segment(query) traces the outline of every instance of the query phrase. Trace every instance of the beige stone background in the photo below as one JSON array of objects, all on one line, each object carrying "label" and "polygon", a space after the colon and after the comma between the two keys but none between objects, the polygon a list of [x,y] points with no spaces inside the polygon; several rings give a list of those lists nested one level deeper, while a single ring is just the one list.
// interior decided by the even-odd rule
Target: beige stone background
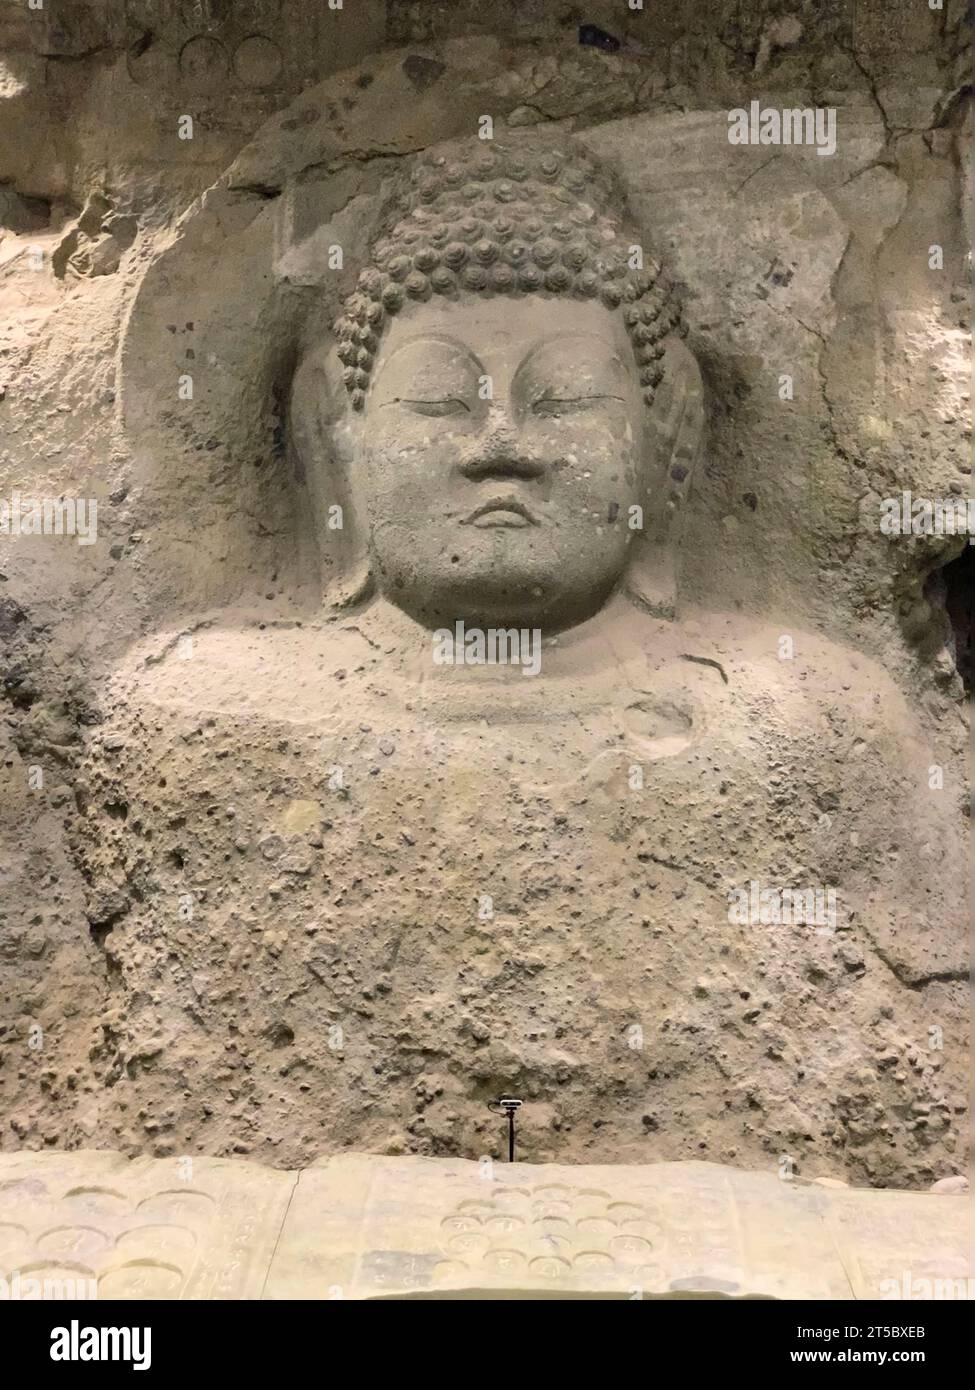
[{"label": "beige stone background", "polygon": [[[118,0],[47,0],[40,11],[9,0],[0,7],[0,470],[1,490],[98,498],[99,544],[3,542],[0,563],[4,768],[0,863],[0,1145],[91,1145],[95,1097],[109,1084],[127,1116],[117,1142],[129,1151],[166,1152],[166,1099],[151,1094],[151,1058],[118,1069],[111,1018],[112,961],[90,903],[66,840],[82,737],[98,720],[105,669],[128,642],[179,614],[230,601],[263,602],[277,615],[313,611],[317,592],[302,504],[284,447],[286,382],[301,342],[315,333],[349,286],[383,179],[401,156],[471,127],[483,111],[512,124],[562,121],[619,168],[650,243],[665,252],[684,288],[691,342],[705,369],[711,405],[709,446],[687,515],[680,592],[688,599],[820,629],[882,660],[956,758],[962,757],[961,694],[939,572],[961,552],[959,542],[887,542],[862,521],[874,501],[909,486],[918,495],[972,494],[968,403],[971,122],[965,92],[970,32],[961,2],[759,4],[744,0],[630,10],[621,0],[452,3],[347,0],[340,13],[315,0]],[[728,146],[726,112],[755,98],[775,106],[835,105],[838,153]],[[189,360],[203,384],[191,421],[177,411],[173,382]],[[321,277],[320,247],[335,239],[351,249],[346,280]],[[578,25],[596,23],[630,46],[613,54],[579,46]],[[44,795],[27,793],[27,767],[44,768]],[[779,373],[795,377],[795,401],[777,399]],[[928,269],[931,244],[944,247],[944,270]],[[943,1163],[911,1172],[914,1183],[943,1174]],[[182,114],[193,115],[194,139],[177,138]],[[31,1025],[41,1024],[43,1047],[29,1047]],[[232,1125],[214,1151],[234,1147]]]}]

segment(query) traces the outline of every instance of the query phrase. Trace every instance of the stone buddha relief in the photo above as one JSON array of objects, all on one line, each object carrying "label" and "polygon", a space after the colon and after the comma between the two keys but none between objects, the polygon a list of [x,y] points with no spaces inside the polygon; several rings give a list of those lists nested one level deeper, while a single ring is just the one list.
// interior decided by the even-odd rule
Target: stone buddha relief
[{"label": "stone buddha relief", "polygon": [[[685,410],[698,412],[679,442],[688,462],[672,478],[687,479],[701,433],[700,380],[692,357],[679,345],[677,306],[660,267],[616,217],[605,211],[612,195],[589,162],[547,149],[537,139],[520,152],[474,140],[417,166],[410,190],[386,216],[398,218],[378,243],[340,322],[337,357],[353,414],[345,429],[333,432],[334,448],[349,477],[362,473],[369,566],[382,595],[426,625],[461,614],[503,622],[531,617],[554,633],[592,617],[620,583],[641,534],[650,490],[675,504],[681,491],[663,475]],[[299,436],[319,460],[330,453],[315,406],[324,393],[309,386],[314,356],[298,374],[293,397]],[[653,411],[659,385],[667,380],[666,400]],[[423,529],[416,525],[418,507],[429,514]],[[308,468],[309,478],[320,485],[321,469]]]},{"label": "stone buddha relief", "polygon": [[[682,330],[678,291],[629,217],[620,189],[569,137],[532,134],[434,147],[393,179],[356,286],[332,330],[304,347],[290,383],[289,444],[321,562],[322,610],[289,618],[210,613],[138,643],[118,665],[88,757],[89,806],[77,829],[78,853],[111,929],[106,945],[119,988],[111,1029],[119,1076],[162,1069],[171,1093],[170,1142],[298,1162],[330,1145],[476,1156],[485,1145],[485,1099],[512,1087],[531,1101],[524,1117],[536,1157],[623,1161],[696,1156],[760,1165],[799,1152],[863,1180],[920,1180],[958,1141],[961,1083],[943,1054],[908,1060],[931,1023],[962,1036],[963,900],[943,866],[962,861],[956,805],[926,795],[933,750],[905,697],[879,664],[824,635],[680,602],[681,512],[706,443],[707,398],[700,366]],[[125,823],[98,808],[125,804]]]}]

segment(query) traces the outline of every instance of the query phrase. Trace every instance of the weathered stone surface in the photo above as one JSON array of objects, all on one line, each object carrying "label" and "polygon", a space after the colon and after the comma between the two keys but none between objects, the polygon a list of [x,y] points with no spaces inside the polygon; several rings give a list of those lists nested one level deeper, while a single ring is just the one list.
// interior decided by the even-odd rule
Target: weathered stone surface
[{"label": "weathered stone surface", "polygon": [[90,1150],[69,1155],[0,1155],[0,1274],[10,1285],[17,1274],[26,1297],[26,1280],[94,1280],[100,1299],[661,1298],[913,1299],[969,1298],[974,1276],[972,1203],[960,1197],[824,1190],[775,1177],[693,1162],[642,1167],[541,1165],[339,1155],[297,1172],[278,1172],[237,1159],[127,1160],[118,1155]]},{"label": "weathered stone surface", "polygon": [[[73,22],[6,12],[0,86],[2,494],[90,495],[100,503],[97,546],[23,537],[2,555],[5,801],[0,1049],[5,1144],[82,1145],[101,1135],[132,1152],[244,1152],[297,1167],[329,1145],[476,1156],[484,1145],[484,1095],[517,1085],[533,1159],[714,1158],[754,1167],[780,1155],[862,1181],[926,1187],[958,1166],[967,1109],[965,592],[945,571],[963,541],[877,534],[881,497],[970,492],[967,297],[960,11],[908,5],[767,12],[739,1],[636,15],[596,2],[586,16],[611,34],[595,48],[548,5],[358,5],[356,24],[298,4],[87,3]],[[571,337],[583,320],[627,362],[618,430],[569,423],[546,513],[552,528],[469,527],[455,548],[440,505],[464,442],[456,423],[354,413],[334,366],[332,326],[372,249],[387,198],[415,153],[473,132],[485,112],[498,126],[583,147],[625,192],[633,240],[676,270],[689,336],[668,349],[660,395],[637,406],[628,336],[585,297],[457,301],[416,298],[352,367],[371,391],[415,329],[487,356],[522,407],[504,345],[517,336],[525,363],[545,332],[561,342],[548,367],[591,381],[608,366]],[[429,667],[431,570],[452,573],[493,546],[498,580],[534,620],[535,587],[560,589],[538,688],[517,670],[445,686]],[[728,921],[727,888],[751,881],[837,886],[844,917],[835,935]],[[837,152],[728,145],[727,112],[755,99],[766,105],[836,104]],[[643,488],[653,544],[617,566],[623,488]],[[524,460],[517,430],[494,447]]]},{"label": "weathered stone surface", "polygon": [[9,1288],[16,1273],[22,1280],[97,1280],[97,1297],[104,1299],[260,1299],[294,1185],[294,1175],[240,1161],[183,1159],[167,1161],[135,1159],[100,1151],[73,1153],[0,1155],[0,1270]]},{"label": "weathered stone surface", "polygon": [[[521,1086],[535,1100],[536,1155],[679,1156],[690,1129],[720,1157],[840,1153],[854,1177],[927,1183],[958,1144],[964,945],[956,764],[941,799],[927,794],[933,735],[880,666],[830,640],[847,625],[837,602],[826,634],[799,624],[817,579],[797,515],[831,547],[845,467],[817,376],[836,313],[829,294],[851,236],[829,193],[869,175],[883,136],[871,107],[845,111],[850,138],[832,164],[808,150],[744,160],[731,185],[722,113],[595,124],[576,145],[619,167],[640,217],[647,264],[668,253],[688,286],[688,341],[665,349],[661,395],[648,408],[624,373],[618,425],[566,416],[559,444],[537,443],[524,469],[543,473],[546,448],[582,461],[571,494],[550,491],[520,553],[515,535],[462,526],[480,493],[453,466],[473,448],[463,430],[394,408],[477,359],[508,401],[538,345],[538,312],[529,299],[422,297],[374,333],[357,388],[381,391],[356,424],[330,325],[365,262],[398,173],[385,153],[364,179],[319,171],[338,136],[323,93],[265,133],[191,216],[143,280],[122,351],[122,423],[144,446],[132,464],[152,536],[139,549],[154,605],[225,603],[135,647],[111,677],[112,749],[93,734],[74,848],[92,884],[134,889],[107,946],[137,1004],[120,1020],[119,1063],[153,1047],[159,1084],[193,1064],[204,1090],[225,1074],[221,1038],[235,1020],[259,1113],[274,1115],[287,1092],[287,1161],[302,1161],[322,1124],[360,1146],[411,1145],[472,1153],[485,1086]],[[462,612],[469,623],[537,625],[550,639],[537,685],[515,670],[439,673],[430,663],[430,629]],[[843,908],[838,932],[728,924],[728,886],[785,880],[834,884]],[[585,346],[622,321],[603,306],[556,295],[545,302],[546,368],[570,394],[575,379],[607,381],[608,361]],[[773,557],[715,519],[709,489],[693,485],[700,449],[747,451],[764,484],[754,515]],[[713,602],[718,548],[734,574],[777,589],[782,626],[690,606],[696,564]],[[711,403],[695,355],[749,377],[753,410],[701,434]],[[287,428],[300,488],[278,461],[264,468],[269,398],[291,390]],[[226,603],[230,590],[258,583],[265,548],[276,569],[265,616]],[[282,836],[281,816],[292,800],[323,807],[317,828]],[[784,409],[774,384],[783,361],[817,385]],[[646,540],[626,550],[621,519],[642,496],[652,517]],[[173,379],[188,365],[204,384],[184,409],[166,403]],[[898,201],[881,177],[872,246],[896,217]],[[925,868],[887,856],[920,828],[928,850]],[[948,1049],[915,1049],[935,1006]],[[383,81],[400,81],[394,58],[366,89],[379,122]],[[295,1061],[283,1081],[264,1040],[273,1036]],[[455,141],[440,157],[473,165],[484,153]],[[99,808],[130,804],[148,838]],[[358,606],[351,618],[316,616],[321,599]],[[191,1104],[172,1117],[176,1134],[200,1133]],[[558,131],[521,140],[524,154],[570,138]],[[744,182],[757,185],[760,213],[740,215]],[[781,468],[782,429],[805,442]],[[199,522],[194,547],[185,546],[186,508]],[[647,769],[646,792],[633,796],[632,768]],[[778,655],[783,630],[798,649],[789,662]],[[417,1052],[437,1054],[438,1065],[417,1071]],[[632,345],[619,333],[618,361],[632,360]],[[299,316],[300,370],[289,351]],[[942,925],[917,930],[919,908]]]}]

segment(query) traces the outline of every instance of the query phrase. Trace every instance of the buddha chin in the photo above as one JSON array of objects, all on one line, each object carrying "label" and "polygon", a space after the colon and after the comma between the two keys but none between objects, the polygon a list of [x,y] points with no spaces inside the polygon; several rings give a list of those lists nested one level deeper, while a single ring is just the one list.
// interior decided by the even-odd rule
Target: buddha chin
[{"label": "buddha chin", "polygon": [[526,525],[507,524],[500,513],[480,526],[458,524],[455,519],[428,525],[422,534],[392,522],[374,531],[373,566],[380,592],[424,626],[435,628],[461,620],[476,626],[532,626],[551,634],[584,621],[602,608],[624,569],[629,538],[622,524],[597,528],[591,522],[567,517],[561,525],[554,518]]}]

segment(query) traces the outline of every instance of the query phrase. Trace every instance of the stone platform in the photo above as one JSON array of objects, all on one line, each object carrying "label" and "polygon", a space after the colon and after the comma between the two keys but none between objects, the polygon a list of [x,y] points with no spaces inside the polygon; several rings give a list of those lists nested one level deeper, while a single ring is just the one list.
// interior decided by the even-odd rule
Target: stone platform
[{"label": "stone platform", "polygon": [[632,1166],[512,1165],[447,1159],[339,1155],[290,1173],[231,1158],[127,1159],[113,1152],[0,1154],[0,1273],[9,1291],[19,1274],[21,1297],[29,1296],[27,1281],[95,1281],[102,1299],[642,1298],[709,1297],[845,1299],[970,1298],[975,1288],[975,1226],[969,1197],[818,1186],[701,1162]]}]

